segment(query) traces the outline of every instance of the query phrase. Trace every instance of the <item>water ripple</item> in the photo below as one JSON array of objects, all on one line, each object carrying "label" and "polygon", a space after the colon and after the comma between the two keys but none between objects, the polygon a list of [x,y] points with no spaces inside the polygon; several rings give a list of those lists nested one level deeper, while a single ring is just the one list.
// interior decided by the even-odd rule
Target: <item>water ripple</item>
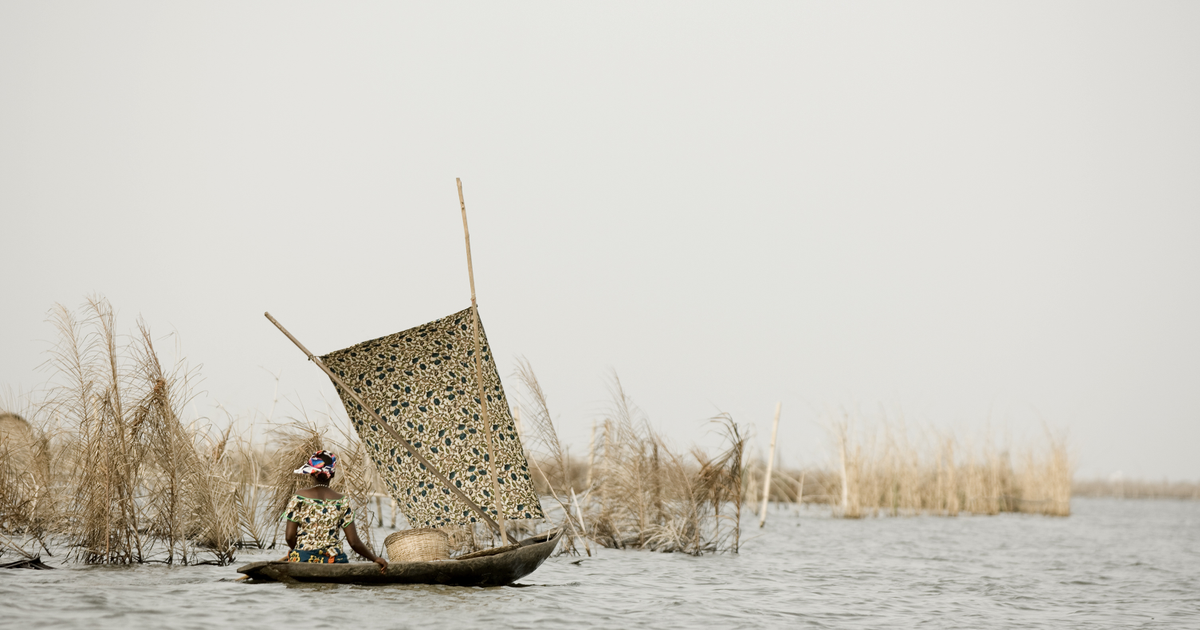
[{"label": "water ripple", "polygon": [[1062,519],[1015,515],[952,518],[920,517],[840,521],[818,509],[772,511],[765,530],[749,532],[742,554],[695,557],[600,549],[593,558],[553,558],[516,588],[461,588],[441,586],[251,585],[233,581],[237,574],[229,567],[68,567],[55,571],[0,571],[0,618],[13,627],[49,627],[103,629],[246,627],[265,623],[273,627],[298,624],[306,628],[423,628],[437,623],[459,628],[533,627],[614,628],[875,628],[879,627],[988,628],[1200,627],[1200,502],[1075,500],[1073,517]]}]

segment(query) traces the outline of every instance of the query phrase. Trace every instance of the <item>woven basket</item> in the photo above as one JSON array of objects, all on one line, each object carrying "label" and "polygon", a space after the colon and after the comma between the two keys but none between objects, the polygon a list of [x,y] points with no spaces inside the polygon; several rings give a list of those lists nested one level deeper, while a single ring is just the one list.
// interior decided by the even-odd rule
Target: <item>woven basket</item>
[{"label": "woven basket", "polygon": [[391,534],[384,540],[390,562],[418,562],[438,560],[445,560],[449,558],[449,541],[446,533],[436,529],[428,528],[402,530]]}]

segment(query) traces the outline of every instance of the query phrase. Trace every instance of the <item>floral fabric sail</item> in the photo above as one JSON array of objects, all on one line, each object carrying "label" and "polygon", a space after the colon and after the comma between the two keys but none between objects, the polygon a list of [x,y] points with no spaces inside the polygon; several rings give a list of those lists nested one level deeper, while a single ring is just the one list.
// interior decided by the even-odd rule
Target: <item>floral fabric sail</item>
[{"label": "floral fabric sail", "polygon": [[[485,334],[480,330],[484,388],[495,442],[496,466],[491,464],[482,423],[475,359],[472,312],[470,308],[426,324],[328,354],[321,360],[449,480],[494,517],[496,513],[491,474],[497,470],[507,519],[530,519],[544,516],[530,477],[528,466]],[[433,477],[364,410],[339,389],[339,394],[360,437],[364,441],[385,483],[412,527],[431,527],[474,522],[478,516]]]}]

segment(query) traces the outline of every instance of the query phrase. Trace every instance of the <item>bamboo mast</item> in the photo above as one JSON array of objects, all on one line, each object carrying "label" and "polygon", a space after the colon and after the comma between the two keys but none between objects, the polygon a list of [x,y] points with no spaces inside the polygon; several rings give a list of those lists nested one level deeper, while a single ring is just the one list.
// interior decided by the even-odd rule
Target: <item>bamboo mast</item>
[{"label": "bamboo mast", "polygon": [[495,452],[494,439],[488,412],[487,397],[483,382],[482,355],[480,337],[481,324],[477,308],[469,234],[464,196],[460,177],[456,179],[463,223],[472,306],[476,371],[480,402],[482,411],[481,415],[490,463],[489,468],[492,474],[493,490],[502,545],[509,545],[505,522],[505,516],[499,481],[500,468]]},{"label": "bamboo mast", "polygon": [[405,439],[370,407],[353,389],[348,386],[317,357],[313,354],[281,325],[268,311],[264,315],[307,356],[308,360],[312,361],[361,407],[374,418],[393,440],[401,446],[433,475],[441,484],[455,495],[468,507],[477,513],[488,526],[495,530],[500,530],[499,525],[478,505],[453,484]]},{"label": "bamboo mast", "polygon": [[777,432],[781,408],[781,402],[778,402],[775,410],[768,458],[768,462],[764,482],[760,518],[760,528],[764,526],[766,517],[770,489]]}]

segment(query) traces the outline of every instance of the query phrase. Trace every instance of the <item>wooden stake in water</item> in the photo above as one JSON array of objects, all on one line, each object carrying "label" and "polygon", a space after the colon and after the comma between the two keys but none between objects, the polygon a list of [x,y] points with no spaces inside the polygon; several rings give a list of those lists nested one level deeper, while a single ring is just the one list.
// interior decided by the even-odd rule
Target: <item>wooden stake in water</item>
[{"label": "wooden stake in water", "polygon": [[496,504],[497,521],[499,525],[502,545],[509,545],[505,522],[505,516],[499,481],[500,470],[495,451],[493,432],[488,412],[487,397],[483,381],[482,356],[480,336],[481,324],[477,308],[468,225],[461,179],[456,178],[462,218],[463,222],[471,297],[472,312],[474,321],[474,339],[476,371],[481,409],[481,416],[487,446],[494,496]]},{"label": "wooden stake in water", "polygon": [[570,489],[571,495],[571,500],[574,507],[576,518],[580,527],[580,536],[583,541],[587,555],[591,558],[590,546],[588,542],[586,529],[580,505],[573,487]]},{"label": "wooden stake in water", "polygon": [[778,402],[775,411],[769,450],[767,467],[764,482],[760,518],[760,528],[764,526],[765,522],[769,497],[777,432],[781,409],[781,402]]},{"label": "wooden stake in water", "polygon": [[591,435],[589,442],[588,459],[588,466],[586,476],[585,486],[591,489],[592,482],[592,478],[595,455],[596,421],[593,419]]},{"label": "wooden stake in water", "polygon": [[799,510],[803,503],[804,482],[806,473],[803,469],[800,478],[797,482],[796,491],[796,497],[797,514],[799,514]]},{"label": "wooden stake in water", "polygon": [[[841,474],[841,499],[840,503],[843,517],[847,514],[849,500],[847,455],[845,429],[843,427],[839,443],[839,447]],[[940,473],[939,475],[939,484],[940,482]]]}]

